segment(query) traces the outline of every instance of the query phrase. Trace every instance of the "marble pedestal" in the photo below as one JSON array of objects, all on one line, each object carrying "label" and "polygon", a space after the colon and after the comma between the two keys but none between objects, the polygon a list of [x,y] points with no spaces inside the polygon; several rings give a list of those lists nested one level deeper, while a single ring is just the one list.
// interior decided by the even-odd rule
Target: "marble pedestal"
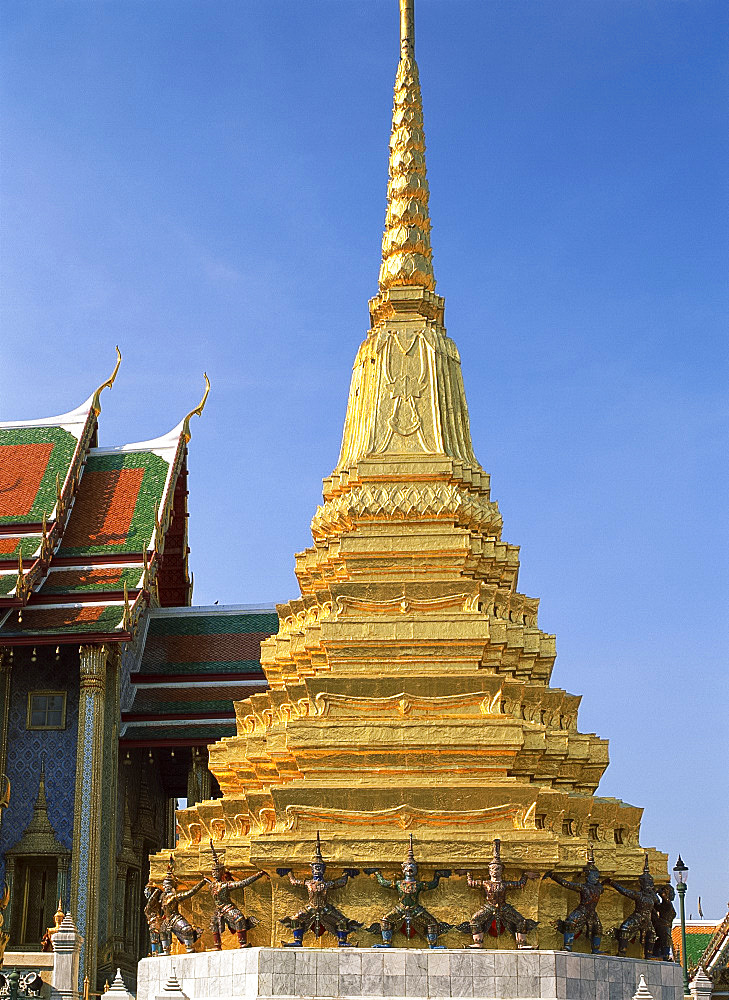
[{"label": "marble pedestal", "polygon": [[642,974],[654,1000],[683,1000],[682,970],[678,964],[548,951],[376,949],[305,949],[253,948],[145,959],[139,962],[137,1000],[179,1000],[179,994],[164,994],[164,986],[173,972],[189,1000],[251,1000],[275,998],[310,1000],[317,998],[419,998],[465,997],[480,1000],[542,1000],[631,1000]]}]

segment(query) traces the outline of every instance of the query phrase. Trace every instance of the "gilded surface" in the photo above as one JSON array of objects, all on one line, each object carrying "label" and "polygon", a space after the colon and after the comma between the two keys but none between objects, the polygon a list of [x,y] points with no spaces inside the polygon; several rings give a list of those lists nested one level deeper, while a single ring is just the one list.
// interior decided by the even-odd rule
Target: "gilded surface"
[{"label": "gilded surface", "polygon": [[[210,765],[224,796],[180,812],[176,871],[191,884],[210,867],[209,838],[224,842],[226,863],[237,877],[257,868],[275,876],[246,890],[245,909],[259,921],[248,937],[252,945],[279,944],[288,937],[279,920],[297,907],[289,885],[274,875],[279,866],[293,867],[298,878],[306,874],[317,829],[334,875],[351,865],[398,873],[410,832],[426,878],[440,867],[486,874],[495,837],[501,840],[507,880],[526,869],[570,875],[582,870],[589,841],[602,873],[624,880],[636,879],[644,864],[639,840],[640,808],[594,794],[609,760],[606,740],[577,729],[579,697],[550,686],[556,640],[538,626],[538,601],[518,591],[519,548],[501,539],[502,519],[489,494],[489,479],[473,455],[458,352],[443,327],[443,301],[433,290],[420,93],[412,43],[412,7],[402,0],[402,56],[396,79],[387,217],[379,295],[370,302],[372,325],[355,362],[339,463],[324,483],[324,501],[312,521],[313,545],[295,557],[301,597],[279,606],[280,632],[262,644],[262,663],[271,689],[236,704],[237,735],[210,747]],[[527,921],[540,921],[529,941],[550,949],[562,943],[554,925],[572,901],[569,892],[555,882],[534,880],[519,894],[519,910]],[[393,906],[388,892],[362,874],[332,893],[332,904],[366,927]],[[468,919],[477,903],[464,878],[452,877],[428,894],[428,909],[440,920],[456,925]],[[618,892],[608,891],[599,902],[604,926],[620,924],[629,908]],[[210,921],[202,897],[194,897],[190,919],[203,927]],[[648,851],[655,878],[666,878],[666,856]],[[469,940],[452,929],[438,943],[460,948]],[[373,945],[377,938],[362,929],[351,933],[352,944]],[[168,857],[153,858],[153,873],[161,877]],[[511,947],[509,935],[485,942]]]}]

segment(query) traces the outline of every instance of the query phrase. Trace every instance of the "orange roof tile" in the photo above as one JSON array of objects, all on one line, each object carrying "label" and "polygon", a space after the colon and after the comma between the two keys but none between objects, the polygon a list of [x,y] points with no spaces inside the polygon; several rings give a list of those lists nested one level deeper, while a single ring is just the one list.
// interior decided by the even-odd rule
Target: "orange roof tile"
[{"label": "orange roof tile", "polygon": [[54,447],[54,442],[37,442],[20,444],[0,444],[0,517],[24,517],[29,514],[36,497]]}]

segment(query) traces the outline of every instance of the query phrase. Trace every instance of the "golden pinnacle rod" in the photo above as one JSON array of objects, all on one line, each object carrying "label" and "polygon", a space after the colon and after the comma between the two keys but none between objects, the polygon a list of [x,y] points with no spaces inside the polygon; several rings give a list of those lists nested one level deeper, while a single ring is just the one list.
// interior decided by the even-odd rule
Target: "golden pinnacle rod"
[{"label": "golden pinnacle rod", "polygon": [[400,30],[401,52],[403,56],[409,55],[414,57],[414,0],[399,0],[400,4]]}]

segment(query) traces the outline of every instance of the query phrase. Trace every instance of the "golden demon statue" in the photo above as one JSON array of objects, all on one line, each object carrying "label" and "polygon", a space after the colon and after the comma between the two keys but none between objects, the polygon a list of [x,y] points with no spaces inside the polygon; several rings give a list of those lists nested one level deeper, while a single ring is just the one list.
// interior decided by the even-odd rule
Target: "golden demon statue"
[{"label": "golden demon statue", "polygon": [[483,939],[486,932],[498,937],[505,929],[515,936],[518,949],[528,949],[527,934],[537,927],[537,922],[526,918],[506,901],[506,890],[523,888],[529,880],[538,879],[539,875],[533,872],[524,872],[518,881],[505,881],[503,877],[504,869],[500,854],[500,839],[495,839],[493,845],[493,859],[489,866],[489,878],[483,880],[473,878],[470,872],[458,872],[466,875],[469,887],[483,890],[486,898],[485,905],[471,916],[470,923],[459,925],[459,931],[469,928],[473,938],[472,948],[483,948]]},{"label": "golden demon statue", "polygon": [[378,883],[383,887],[396,890],[398,894],[398,901],[394,908],[385,915],[378,924],[374,924],[368,929],[372,932],[381,932],[382,944],[374,947],[392,947],[393,930],[400,929],[407,938],[413,938],[417,932],[426,939],[430,948],[436,948],[438,936],[451,928],[450,924],[439,921],[420,904],[420,893],[437,888],[441,879],[450,877],[452,873],[447,869],[435,870],[433,879],[426,882],[417,879],[418,867],[414,857],[412,833],[410,835],[408,853],[402,867],[403,879],[386,879],[379,869],[364,869],[365,874],[374,875]]},{"label": "golden demon statue", "polygon": [[251,947],[247,942],[247,931],[257,924],[255,918],[245,916],[241,909],[232,902],[230,895],[232,891],[246,888],[264,876],[270,878],[265,871],[259,871],[253,875],[241,880],[234,880],[231,872],[227,870],[220,856],[215,850],[212,839],[209,840],[212,853],[212,879],[206,879],[215,907],[211,922],[211,927],[215,950],[222,950],[222,934],[226,928],[237,935],[239,948]]}]

